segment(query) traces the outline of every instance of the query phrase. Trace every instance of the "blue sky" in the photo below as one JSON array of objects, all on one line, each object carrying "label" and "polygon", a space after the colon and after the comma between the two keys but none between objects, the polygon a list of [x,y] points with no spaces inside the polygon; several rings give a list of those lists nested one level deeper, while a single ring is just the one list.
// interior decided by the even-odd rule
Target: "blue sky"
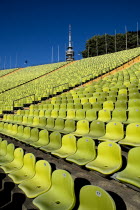
[{"label": "blue sky", "polygon": [[68,46],[68,25],[72,24],[72,37],[75,54],[75,59],[79,59],[82,57],[78,53],[85,49],[86,40],[97,34],[114,34],[116,28],[117,33],[124,33],[126,24],[128,31],[134,30],[135,32],[137,21],[139,22],[139,30],[140,28],[140,0],[121,0],[113,1],[108,0],[104,1],[102,0],[98,1],[90,0],[73,0],[69,1],[59,0],[0,0],[0,69],[14,67],[21,67],[25,66],[23,61],[28,60],[28,65],[38,65],[52,62],[52,45],[54,50],[53,62],[58,62],[57,50],[59,44],[60,50],[60,61],[64,61],[65,57],[65,45]]}]

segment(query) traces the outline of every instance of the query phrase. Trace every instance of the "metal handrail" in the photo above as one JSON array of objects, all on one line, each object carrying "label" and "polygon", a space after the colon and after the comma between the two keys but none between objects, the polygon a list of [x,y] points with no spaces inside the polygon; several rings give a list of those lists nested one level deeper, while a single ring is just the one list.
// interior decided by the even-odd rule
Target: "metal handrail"
[{"label": "metal handrail", "polygon": [[34,96],[34,102],[35,100],[35,94],[32,94],[27,96],[14,100],[13,101],[13,109],[14,107],[15,101],[18,101],[24,98],[31,97],[29,96]]}]

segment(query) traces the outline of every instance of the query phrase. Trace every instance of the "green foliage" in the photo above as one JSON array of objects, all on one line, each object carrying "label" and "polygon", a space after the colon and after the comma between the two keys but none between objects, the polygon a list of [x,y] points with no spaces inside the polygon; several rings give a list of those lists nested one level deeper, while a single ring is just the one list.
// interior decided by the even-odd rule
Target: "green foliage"
[{"label": "green foliage", "polygon": [[[116,34],[116,50],[115,47],[115,35],[108,35],[110,34],[94,36],[88,40],[86,42],[86,48],[82,53],[83,58],[92,57],[105,54],[107,53],[105,52],[109,53],[113,53],[116,51],[121,51],[126,49],[126,34],[124,34],[118,33],[120,34]],[[133,31],[131,32],[127,32],[127,49],[131,49],[137,47],[137,32],[133,32]],[[140,32],[140,30],[138,33],[140,38]],[[138,41],[140,47],[140,39]]]}]

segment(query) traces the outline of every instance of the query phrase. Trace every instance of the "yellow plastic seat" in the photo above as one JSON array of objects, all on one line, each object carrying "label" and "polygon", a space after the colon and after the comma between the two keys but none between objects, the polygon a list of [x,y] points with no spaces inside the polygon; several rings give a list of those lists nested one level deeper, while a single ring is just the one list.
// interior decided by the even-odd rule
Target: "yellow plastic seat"
[{"label": "yellow plastic seat", "polygon": [[86,120],[81,120],[77,122],[77,128],[75,132],[71,134],[78,136],[87,135],[89,132],[89,122]]},{"label": "yellow plastic seat", "polygon": [[105,140],[106,141],[111,141],[116,142],[122,139],[123,139],[124,135],[123,124],[119,122],[109,122],[106,126],[106,131],[105,135],[97,139],[103,141]]},{"label": "yellow plastic seat", "polygon": [[0,166],[4,171],[6,173],[10,173],[21,168],[23,165],[23,158],[24,152],[22,148],[16,148],[14,151],[14,157],[13,161],[10,162],[2,165],[3,166]]},{"label": "yellow plastic seat", "polygon": [[49,142],[49,134],[47,130],[42,130],[39,132],[39,136],[37,141],[30,142],[30,145],[36,147],[37,148],[47,145]]},{"label": "yellow plastic seat", "polygon": [[116,178],[121,181],[127,183],[128,183],[137,187],[140,188],[140,161],[139,163],[140,157],[140,147],[135,147],[137,148],[131,148],[133,149],[129,150],[128,155],[127,164],[126,168],[122,171],[117,173]]},{"label": "yellow plastic seat", "polygon": [[132,123],[128,125],[127,124],[126,130],[126,134],[125,138],[119,141],[118,143],[124,145],[136,146],[140,146],[140,123]]},{"label": "yellow plastic seat", "polygon": [[54,109],[53,109],[51,113],[51,117],[53,118],[57,118],[58,116],[58,110]]},{"label": "yellow plastic seat", "polygon": [[79,197],[80,203],[78,210],[110,210],[116,210],[116,206],[114,201],[110,195],[103,189],[97,186],[89,185],[87,185],[81,188]]},{"label": "yellow plastic seat", "polygon": [[8,174],[8,175],[14,182],[14,183],[18,184],[27,179],[32,178],[35,174],[35,160],[36,160],[34,155],[32,153],[28,153],[24,155],[23,166],[22,168],[13,172]]},{"label": "yellow plastic seat", "polygon": [[47,118],[51,117],[51,113],[52,109],[47,109],[45,112],[45,117]]},{"label": "yellow plastic seat", "polygon": [[20,184],[17,186],[21,189],[22,189],[28,198],[32,198],[36,197],[41,194],[49,190],[49,189],[51,185],[51,167],[49,163],[47,161],[43,160],[40,160],[36,162],[35,169],[35,176],[29,179],[24,181]]},{"label": "yellow plastic seat", "polygon": [[40,120],[39,116],[35,116],[34,115],[33,120],[32,124],[29,125],[36,127],[39,126],[39,120]]},{"label": "yellow plastic seat", "polygon": [[98,120],[100,121],[107,122],[111,120],[111,115],[110,110],[107,110],[103,109],[99,111],[98,114]]},{"label": "yellow plastic seat", "polygon": [[75,110],[73,109],[71,109],[67,111],[67,114],[66,119],[74,119],[75,117]]},{"label": "yellow plastic seat", "polygon": [[51,152],[56,150],[60,148],[62,144],[61,135],[58,131],[55,131],[51,133],[49,137],[50,141],[49,142],[47,145],[43,145],[40,149],[44,151]]},{"label": "yellow plastic seat", "polygon": [[46,192],[40,195],[36,198],[33,200],[33,204],[39,208],[41,210],[47,210],[45,209],[54,210],[68,210],[73,209],[73,208],[75,204],[75,198],[74,187],[74,183],[73,179],[69,173],[67,171],[63,170],[55,170],[52,175],[52,185],[50,189]]},{"label": "yellow plastic seat", "polygon": [[92,122],[91,121],[90,128],[88,135],[89,136],[94,139],[97,139],[105,135],[105,123],[101,121],[96,120]]},{"label": "yellow plastic seat", "polygon": [[86,167],[92,170],[95,170],[103,174],[108,175],[113,173],[119,170],[122,166],[122,162],[121,149],[119,145],[113,142],[103,142],[98,145],[98,154],[95,160],[92,161],[87,164]]},{"label": "yellow plastic seat", "polygon": [[105,101],[103,104],[103,109],[112,111],[114,109],[114,105],[113,101]]},{"label": "yellow plastic seat", "polygon": [[66,160],[69,160],[67,161],[73,162],[79,165],[84,165],[93,160],[94,158],[95,160],[96,152],[95,148],[95,144],[94,140],[93,140],[89,137],[84,137],[80,138],[77,142],[77,150],[75,154],[74,152],[74,154],[67,157]]},{"label": "yellow plastic seat", "polygon": [[62,158],[65,158],[69,156],[70,155],[75,153],[77,148],[76,145],[76,140],[75,136],[71,134],[66,134],[68,135],[64,135],[62,138],[62,144],[61,148],[52,152],[50,152],[54,155],[58,156]]},{"label": "yellow plastic seat", "polygon": [[115,109],[117,109],[122,110],[122,109],[126,110],[127,108],[126,101],[121,100],[117,100],[115,103]]}]

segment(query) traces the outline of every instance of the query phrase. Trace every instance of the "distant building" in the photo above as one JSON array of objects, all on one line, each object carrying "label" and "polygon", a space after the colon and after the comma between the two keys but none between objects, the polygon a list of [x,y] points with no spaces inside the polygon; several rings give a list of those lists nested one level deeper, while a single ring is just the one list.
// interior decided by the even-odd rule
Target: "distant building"
[{"label": "distant building", "polygon": [[66,61],[73,61],[74,59],[74,51],[72,45],[71,31],[71,25],[69,25],[69,45],[67,49],[68,49],[66,52]]}]

